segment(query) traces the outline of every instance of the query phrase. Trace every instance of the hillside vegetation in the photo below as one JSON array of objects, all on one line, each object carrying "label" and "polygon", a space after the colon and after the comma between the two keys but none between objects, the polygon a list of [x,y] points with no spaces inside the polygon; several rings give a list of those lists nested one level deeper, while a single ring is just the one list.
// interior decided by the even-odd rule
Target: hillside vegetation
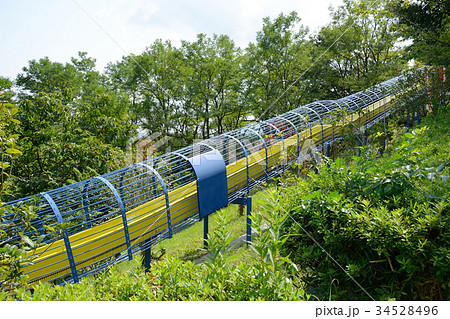
[{"label": "hillside vegetation", "polygon": [[[449,188],[450,161],[447,150],[450,146],[450,112],[448,108],[428,116],[420,125],[409,131],[405,129],[395,130],[392,148],[381,158],[371,145],[364,147],[360,156],[344,159],[328,160],[318,167],[318,175],[312,171],[306,178],[294,175],[294,171],[281,181],[283,187],[271,188],[262,205],[263,214],[256,211],[252,219],[258,235],[250,249],[236,256],[236,251],[226,249],[232,240],[229,215],[223,211],[216,215],[217,223],[211,235],[207,261],[201,264],[183,261],[174,254],[167,254],[163,260],[153,264],[148,275],[137,261],[127,266],[117,265],[108,271],[75,284],[54,287],[47,283],[32,287],[31,292],[21,288],[15,298],[26,300],[316,300],[447,300],[449,291],[449,217],[450,205]],[[263,224],[270,225],[269,231],[262,232]]]}]

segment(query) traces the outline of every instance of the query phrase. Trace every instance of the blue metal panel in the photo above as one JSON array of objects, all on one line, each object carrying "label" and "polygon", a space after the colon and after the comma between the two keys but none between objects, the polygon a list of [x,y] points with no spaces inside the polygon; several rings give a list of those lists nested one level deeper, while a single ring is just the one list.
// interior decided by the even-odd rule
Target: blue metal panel
[{"label": "blue metal panel", "polygon": [[189,159],[195,172],[197,180],[197,189],[198,205],[200,218],[204,218],[213,212],[228,205],[228,192],[226,170],[225,162],[220,152],[216,150],[213,150]]}]

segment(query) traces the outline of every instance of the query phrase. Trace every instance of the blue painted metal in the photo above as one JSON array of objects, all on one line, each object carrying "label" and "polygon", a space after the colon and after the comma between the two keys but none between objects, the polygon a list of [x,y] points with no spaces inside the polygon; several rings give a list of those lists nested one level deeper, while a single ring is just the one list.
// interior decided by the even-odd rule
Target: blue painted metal
[{"label": "blue painted metal", "polygon": [[197,181],[197,192],[199,216],[203,218],[215,211],[228,205],[228,193],[226,169],[225,163],[223,158],[219,151],[213,150],[206,153],[201,154],[189,159],[189,161],[194,169]]},{"label": "blue painted metal", "polygon": [[320,121],[321,126],[322,138],[322,151],[324,148],[324,144],[323,146],[324,140],[323,125],[322,116],[320,116],[318,112],[313,109],[309,108],[310,107],[302,106],[304,107],[300,107],[299,109],[304,108],[302,109],[307,109],[311,111],[317,115]]},{"label": "blue painted metal", "polygon": [[[152,167],[144,163],[137,163],[136,166],[141,166],[146,168],[150,171],[155,175],[162,186],[165,197],[166,209],[167,218],[168,230],[169,233],[168,238],[172,238],[173,236],[173,230],[172,226],[170,209],[169,198],[168,190],[166,184],[159,173]],[[154,191],[156,191],[155,188]]]},{"label": "blue painted metal", "polygon": [[246,206],[247,210],[247,214],[246,235],[246,239],[247,245],[248,247],[251,243],[251,222],[252,202],[252,197],[247,197],[243,198],[237,198],[231,202],[231,204],[244,205]]},{"label": "blue painted metal", "polygon": [[[284,137],[282,133],[276,126],[271,123],[266,121],[265,124],[266,124],[274,128],[278,133],[281,136],[283,145],[283,153],[281,158],[284,159],[282,158],[286,155],[286,151]],[[285,169],[285,163],[282,163],[281,168],[283,173]],[[247,194],[249,193],[248,191]]]},{"label": "blue painted metal", "polygon": [[90,180],[87,180],[84,185],[83,188],[82,203],[84,210],[85,213],[84,213],[86,221],[87,227],[90,228],[92,227],[91,218],[90,220],[90,215],[88,207],[87,198],[87,191],[89,184]]},{"label": "blue painted metal", "polygon": [[203,219],[204,224],[204,246],[207,247],[208,247],[208,239],[209,217],[207,214]]},{"label": "blue painted metal", "polygon": [[247,205],[246,203],[247,209],[247,228],[246,226],[247,232],[247,246],[249,246],[251,242],[251,219],[252,203],[252,199],[251,197],[247,197]]},{"label": "blue painted metal", "polygon": [[245,155],[246,159],[246,166],[247,186],[247,195],[250,191],[249,174],[248,156],[248,153],[245,147],[242,142],[233,136],[228,134],[222,134],[222,136],[224,136],[234,140],[240,145]]},{"label": "blue painted metal", "polygon": [[119,194],[114,186],[107,180],[103,177],[102,176],[98,176],[93,178],[93,179],[97,179],[104,183],[110,189],[114,196],[119,206],[121,212],[124,229],[124,232],[127,249],[128,255],[128,259],[132,261],[132,255],[130,239],[129,235],[128,226],[125,207],[123,202]]},{"label": "blue painted metal", "polygon": [[145,240],[144,244],[146,247],[144,251],[144,268],[146,273],[149,273],[151,268],[151,243],[149,239],[148,239],[146,240]]},{"label": "blue painted metal", "polygon": [[[71,269],[72,277],[73,281],[76,283],[79,281],[76,266],[73,255],[69,238],[68,234],[66,230],[64,230],[63,233],[63,238],[69,263]],[[49,204],[51,207],[57,219],[59,224],[63,224],[65,222],[64,221],[60,212],[57,206],[53,200],[51,196],[46,193],[41,193],[42,195]]]},{"label": "blue painted metal", "polygon": [[[178,188],[196,180],[195,172],[185,159],[181,161],[179,155],[168,153],[151,160],[151,164],[140,165],[150,168],[151,174],[143,173],[134,166],[111,172],[97,178],[100,182],[93,183],[93,179],[65,186],[48,192],[53,200],[53,207],[46,205],[37,212],[38,218],[32,221],[32,226],[42,234],[46,234],[43,224],[53,227],[63,220],[70,223],[64,234],[69,260],[71,252],[69,237],[91,227],[95,227],[119,216],[118,203],[124,224],[125,241],[129,259],[142,248],[149,247],[164,239],[169,230],[169,236],[198,220],[199,214],[197,207],[187,210],[172,226],[171,213],[168,198],[168,192],[176,192]],[[329,113],[338,108],[347,109],[351,117],[363,108],[367,108],[370,103],[395,94],[402,89],[398,84],[402,77],[398,77],[387,81],[363,92],[359,92],[335,101],[318,101],[285,113],[279,117],[284,124],[290,121],[295,131],[280,126],[271,124],[271,120],[265,121],[224,134],[194,145],[203,145],[213,149],[208,143],[218,142],[218,148],[227,164],[232,164],[246,156],[246,185],[242,171],[240,184],[231,190],[228,201],[249,193],[257,184],[249,173],[249,157],[253,151],[246,143],[244,130],[254,131],[252,137],[256,141],[258,136],[263,143],[266,154],[265,164],[266,178],[278,176],[284,168],[284,163],[269,166],[270,153],[269,144],[263,132],[278,132],[283,140],[283,151],[287,150],[285,140],[297,133],[297,142],[300,138],[300,132],[305,135],[309,126],[309,139],[312,139],[312,125],[321,125],[322,135],[322,149],[324,153],[324,125],[329,123]],[[159,195],[159,183],[161,183],[165,196],[168,227],[153,236],[151,240],[136,238],[129,234],[125,210],[130,211],[141,207]],[[81,254],[90,255],[83,265],[79,264],[76,270],[84,276],[95,273],[111,264],[113,255],[105,251],[93,256],[77,247],[76,258],[81,258]],[[9,231],[13,234],[23,233],[31,238],[36,235],[36,230],[28,231],[20,223],[12,209],[8,212],[8,207],[15,207],[31,202],[32,197],[5,203],[6,213],[1,218],[15,227]],[[99,234],[89,231],[83,241],[84,245],[96,244]],[[383,114],[364,124],[366,128],[378,121],[385,120],[392,111],[385,108]],[[56,273],[47,274],[54,279],[62,278],[70,272],[65,269],[60,269]],[[145,211],[147,221],[159,218],[156,214],[152,215],[152,211]],[[238,159],[231,157],[238,144],[241,148]],[[180,154],[187,155],[195,146],[179,150]],[[108,234],[102,234],[105,245],[111,243]],[[49,236],[45,241],[50,245],[58,239]],[[13,242],[19,239],[17,234],[7,240]],[[264,180],[264,175],[261,169],[257,178]],[[227,140],[234,141],[228,145],[219,144]],[[134,247],[130,247],[130,235],[133,240]],[[198,151],[205,152],[201,146]],[[263,147],[258,143],[259,151]],[[121,249],[126,246],[121,242]],[[420,115],[414,114],[415,119]],[[153,209],[159,211],[161,207]],[[299,156],[301,151],[298,146]]]},{"label": "blue painted metal", "polygon": [[286,121],[291,124],[294,129],[295,129],[297,137],[297,148],[298,152],[297,153],[301,152],[300,151],[300,140],[299,136],[298,127],[291,121],[282,116],[278,116],[277,118],[280,118]]},{"label": "blue painted metal", "polygon": [[265,173],[266,178],[266,182],[267,182],[269,177],[268,174],[268,157],[267,146],[266,142],[258,132],[250,127],[246,127],[246,131],[247,130],[254,132],[261,140],[263,144],[265,149],[266,163]]}]

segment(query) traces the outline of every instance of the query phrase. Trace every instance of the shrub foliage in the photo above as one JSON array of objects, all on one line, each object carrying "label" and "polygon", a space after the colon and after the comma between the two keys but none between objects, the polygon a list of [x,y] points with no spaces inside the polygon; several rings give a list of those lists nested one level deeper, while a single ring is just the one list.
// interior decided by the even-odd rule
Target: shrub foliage
[{"label": "shrub foliage", "polygon": [[397,142],[391,155],[385,158],[377,158],[371,147],[362,148],[362,156],[353,158],[353,164],[347,165],[340,159],[320,167],[319,174],[312,174],[308,180],[296,180],[293,187],[285,188],[280,198],[283,207],[290,215],[283,227],[283,234],[291,234],[282,250],[307,273],[304,279],[311,291],[322,299],[327,298],[349,300],[356,299],[447,300],[449,291],[449,218],[450,206],[448,177],[450,161],[447,154],[450,144],[449,110],[444,110],[437,116],[432,115],[424,121],[427,126],[408,132]]}]

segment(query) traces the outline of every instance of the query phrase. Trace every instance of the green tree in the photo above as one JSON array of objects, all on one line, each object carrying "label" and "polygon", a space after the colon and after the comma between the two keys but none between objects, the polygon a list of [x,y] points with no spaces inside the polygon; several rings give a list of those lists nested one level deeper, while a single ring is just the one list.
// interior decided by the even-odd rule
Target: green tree
[{"label": "green tree", "polygon": [[401,33],[405,38],[412,40],[412,44],[408,48],[408,57],[419,61],[426,64],[438,66],[448,66],[450,59],[450,5],[448,1],[440,0],[418,0],[414,1],[406,0],[391,1],[391,5],[392,10],[398,17],[403,28]]},{"label": "green tree", "polygon": [[121,167],[124,161],[124,154],[120,149],[102,141],[88,132],[79,127],[77,119],[72,113],[69,107],[63,103],[60,93],[40,93],[34,97],[20,102],[19,107],[20,112],[18,118],[23,123],[17,131],[22,137],[20,144],[24,152],[13,169],[13,181],[14,191],[9,195],[15,198],[19,198],[62,186],[108,172]]},{"label": "green tree", "polygon": [[332,22],[326,26],[322,28],[314,40],[317,50],[313,54],[313,59],[318,61],[308,74],[308,78],[312,81],[311,88],[319,98],[336,98],[346,96],[381,82],[399,74],[405,67],[405,63],[401,58],[403,52],[397,45],[400,38],[400,34],[395,21],[390,15],[386,7],[386,1],[352,0],[344,0],[344,4],[331,12]]},{"label": "green tree", "polygon": [[[0,295],[7,295],[12,293],[14,289],[22,285],[26,282],[26,277],[23,273],[23,268],[32,262],[30,258],[26,256],[27,251],[39,245],[43,238],[38,236],[35,242],[20,232],[33,231],[30,221],[36,217],[36,206],[29,203],[25,205],[18,204],[14,209],[4,205],[3,199],[8,197],[8,193],[11,188],[11,175],[13,164],[17,165],[17,159],[21,152],[17,147],[17,143],[19,139],[19,135],[14,133],[12,127],[19,125],[20,121],[15,118],[18,113],[18,109],[13,103],[14,94],[11,90],[12,84],[9,80],[0,77],[0,190]],[[16,233],[16,239],[12,239],[11,233]]]},{"label": "green tree", "polygon": [[189,113],[188,106],[182,103],[183,91],[184,68],[180,51],[172,45],[170,41],[157,40],[140,55],[132,55],[125,57],[118,63],[108,65],[107,74],[111,80],[111,84],[126,94],[131,102],[130,108],[135,115],[137,124],[150,135],[154,133],[158,133],[171,138],[171,143],[176,147],[183,146],[193,139],[191,127],[195,126]]},{"label": "green tree", "polygon": [[24,153],[19,159],[12,172],[15,177],[11,180],[14,187],[9,195],[13,198],[31,195],[120,168],[124,162],[124,155],[122,151],[126,148],[126,141],[136,133],[128,111],[129,102],[127,96],[111,89],[107,78],[95,70],[95,59],[89,58],[85,52],[80,52],[78,58],[73,58],[70,63],[51,62],[48,58],[30,61],[29,66],[24,68],[24,72],[18,75],[16,82],[19,92],[17,98],[20,119],[23,124],[16,130],[22,137],[20,144]]},{"label": "green tree", "polygon": [[131,124],[131,119],[128,111],[129,103],[127,97],[109,88],[108,79],[95,70],[95,59],[88,57],[86,52],[79,52],[78,59],[72,58],[70,63],[51,62],[48,57],[43,58],[38,61],[34,60],[30,61],[28,67],[24,67],[23,72],[17,76],[16,83],[20,90],[19,95],[21,101],[32,100],[40,94],[45,93],[57,94],[63,106],[71,115],[73,123],[105,143],[111,144],[124,150],[126,146],[126,140],[134,134],[135,129]]},{"label": "green tree", "polygon": [[215,35],[210,39],[204,34],[199,34],[196,41],[191,43],[184,41],[181,48],[184,59],[184,64],[188,69],[186,80],[185,102],[194,110],[200,132],[197,137],[207,138],[238,127],[245,113],[244,107],[240,97],[243,80],[242,67],[241,69],[242,54],[241,50],[235,46],[234,42],[226,35]]},{"label": "green tree", "polygon": [[21,124],[15,117],[19,109],[14,105],[12,101],[14,94],[11,90],[12,82],[5,78],[0,77],[0,150],[1,154],[0,163],[0,169],[1,173],[0,180],[0,198],[3,198],[3,194],[6,193],[9,185],[8,180],[11,175],[12,167],[12,163],[17,155],[22,153],[16,146],[19,135],[17,134],[13,134],[11,127],[15,124]]},{"label": "green tree", "polygon": [[287,15],[281,14],[272,21],[267,17],[263,19],[263,29],[257,33],[256,44],[251,43],[247,49],[245,68],[246,72],[246,97],[255,116],[265,119],[297,107],[305,102],[304,91],[305,79],[301,77],[310,64],[308,53],[310,47],[306,37],[308,29],[300,25],[300,19],[295,11]]}]

